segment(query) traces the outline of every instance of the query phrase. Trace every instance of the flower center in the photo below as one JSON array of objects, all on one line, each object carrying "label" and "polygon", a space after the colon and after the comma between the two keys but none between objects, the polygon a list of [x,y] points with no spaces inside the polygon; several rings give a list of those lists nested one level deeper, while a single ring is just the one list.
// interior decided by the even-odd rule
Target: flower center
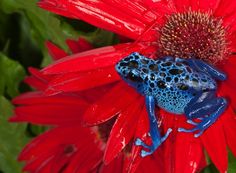
[{"label": "flower center", "polygon": [[159,43],[161,56],[169,56],[185,58],[190,58],[192,57],[201,59],[214,65],[225,58],[227,50],[226,34],[226,30],[222,24],[222,20],[214,18],[214,17],[207,13],[189,11],[184,13],[177,13],[172,15],[168,17],[166,24],[161,28],[160,42]]}]

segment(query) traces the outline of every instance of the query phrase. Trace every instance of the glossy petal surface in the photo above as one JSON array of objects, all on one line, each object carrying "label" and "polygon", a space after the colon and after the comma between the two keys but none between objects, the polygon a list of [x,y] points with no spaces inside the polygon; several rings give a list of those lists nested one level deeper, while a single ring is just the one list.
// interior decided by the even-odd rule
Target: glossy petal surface
[{"label": "glossy petal surface", "polygon": [[[9,120],[14,121],[24,121],[39,124],[63,124],[76,122],[80,124],[81,119],[84,112],[88,106],[88,103],[83,100],[79,97],[75,95],[62,95],[50,96],[46,96],[41,92],[29,92],[31,93],[26,93],[14,99],[13,102],[15,104],[22,105],[15,109],[15,115]],[[64,113],[67,112],[67,114]]]},{"label": "glossy petal surface", "polygon": [[[99,1],[93,1],[83,0],[79,1],[75,0],[69,1],[68,2],[61,0],[42,0],[37,4],[41,7],[59,14],[64,15],[75,18],[81,19],[98,27],[109,30],[133,39],[137,39],[143,33],[152,25],[154,20],[158,18],[158,16],[155,11],[150,11],[148,6],[147,6],[141,1],[136,1],[132,2],[127,0],[123,1],[118,0],[114,1],[105,0]],[[144,40],[155,40],[157,32],[150,31],[146,34],[147,38],[141,38]],[[129,10],[124,10],[124,7],[129,8]]]},{"label": "glossy petal surface", "polygon": [[115,82],[120,80],[120,78],[116,72],[114,67],[110,67],[108,68],[100,69],[87,72],[75,73],[69,73],[61,75],[52,80],[49,84],[49,88],[46,90],[46,94],[51,95],[56,94],[62,92],[67,92],[80,91],[97,87]]},{"label": "glossy petal surface", "polygon": [[[58,172],[62,171],[67,173],[76,172],[78,170],[82,172],[87,172],[93,167],[97,165],[101,160],[101,156],[102,152],[99,148],[98,143],[94,140],[95,136],[90,130],[76,126],[70,126],[72,125],[58,128],[55,128],[39,136],[26,146],[19,156],[19,160],[28,160],[24,169],[32,172],[37,171],[41,172],[49,166],[52,172]],[[76,138],[74,138],[75,132],[74,130],[81,132]],[[78,163],[78,161],[84,163],[78,167],[78,164],[75,165],[75,162]],[[89,157],[91,153],[94,157]],[[86,156],[81,159],[81,155]]]},{"label": "glossy petal surface", "polygon": [[130,141],[134,135],[136,128],[137,127],[133,125],[135,124],[136,126],[138,119],[139,115],[143,107],[144,99],[137,99],[135,103],[131,104],[130,107],[125,110],[121,112],[120,112],[114,125],[111,131],[108,142],[107,143],[106,150],[104,155],[104,159],[105,163],[108,163],[115,158],[118,154]]},{"label": "glossy petal surface", "polygon": [[218,121],[213,125],[215,126],[212,126],[203,134],[201,138],[203,142],[204,147],[206,148],[207,152],[219,171],[223,173],[227,171],[228,163],[228,156],[226,146],[227,146],[224,134],[223,127],[220,121]]},{"label": "glossy petal surface", "polygon": [[87,41],[83,38],[79,38],[78,40],[72,40],[70,39],[66,40],[66,42],[73,54],[89,50],[93,48],[93,46]]},{"label": "glossy petal surface", "polygon": [[44,69],[43,68],[43,72],[46,74],[60,74],[72,72],[85,71],[102,68],[109,66],[112,66],[117,62],[123,57],[124,57],[132,52],[139,51],[145,53],[149,53],[154,51],[156,47],[155,46],[151,46],[151,47],[145,44],[119,44],[121,45],[111,46],[95,49],[77,54],[72,55],[55,62],[54,64],[50,65]]},{"label": "glossy petal surface", "polygon": [[61,59],[62,58],[68,55],[65,51],[59,48],[55,45],[52,43],[48,41],[46,42],[46,46],[51,57],[55,60]]},{"label": "glossy petal surface", "polygon": [[[96,124],[101,123],[115,116],[132,103],[135,102],[138,95],[132,88],[128,87],[125,83],[121,82],[119,82],[116,86],[109,91],[99,100],[95,103],[91,105],[88,109],[85,114],[84,119],[87,124]],[[126,100],[126,102],[123,101],[124,97]]]}]

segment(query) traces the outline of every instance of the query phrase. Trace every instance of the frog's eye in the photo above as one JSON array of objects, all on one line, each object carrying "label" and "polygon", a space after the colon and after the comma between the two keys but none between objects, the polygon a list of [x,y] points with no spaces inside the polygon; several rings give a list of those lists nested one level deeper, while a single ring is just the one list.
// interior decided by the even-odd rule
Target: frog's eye
[{"label": "frog's eye", "polygon": [[128,79],[134,82],[142,82],[143,80],[138,74],[131,72],[129,72],[127,76]]}]

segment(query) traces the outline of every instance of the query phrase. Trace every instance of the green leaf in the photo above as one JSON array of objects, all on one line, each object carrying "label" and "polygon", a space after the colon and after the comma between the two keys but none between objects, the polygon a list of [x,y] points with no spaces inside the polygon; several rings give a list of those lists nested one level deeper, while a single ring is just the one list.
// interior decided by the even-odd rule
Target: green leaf
[{"label": "green leaf", "polygon": [[105,30],[99,29],[98,28],[95,32],[90,35],[89,34],[86,38],[94,45],[96,46],[94,47],[102,47],[104,46],[117,44],[119,41],[116,34],[113,33]]},{"label": "green leaf", "polygon": [[0,94],[2,95],[6,94],[5,93],[11,97],[13,97],[19,94],[18,90],[18,86],[20,82],[21,82],[25,75],[25,72],[22,66],[17,62],[8,58],[4,55],[1,52],[0,55]]},{"label": "green leaf", "polygon": [[235,173],[236,171],[236,159],[233,155],[232,152],[229,152],[229,160],[228,173]]},{"label": "green leaf", "polygon": [[210,163],[212,164],[210,164],[202,171],[200,172],[203,173],[219,173],[219,172],[215,166],[213,165],[215,164]]},{"label": "green leaf", "polygon": [[31,124],[28,124],[27,127],[27,136],[31,137],[35,137],[43,133],[49,129],[49,126],[43,126]]},{"label": "green leaf", "polygon": [[43,41],[43,42],[48,39],[53,41],[57,44],[61,46],[65,49],[66,49],[65,40],[67,36],[66,35],[63,31],[60,26],[61,24],[60,20],[51,13],[37,7],[37,1],[33,0],[1,0],[0,4],[0,8],[6,13],[12,13],[16,12],[20,13],[24,13],[27,17],[31,24],[33,29],[36,30],[39,35]]},{"label": "green leaf", "polygon": [[[70,27],[57,16],[52,13],[46,11],[37,7],[37,1],[33,0],[0,0],[0,10],[8,14],[18,13],[19,14],[24,18],[26,19],[29,24],[28,28],[22,28],[26,31],[26,37],[29,37],[34,43],[36,45],[41,49],[43,55],[46,60],[43,60],[43,65],[45,65],[50,62],[51,62],[44,44],[46,40],[50,40],[57,45],[65,50],[69,50],[65,42],[66,38],[72,38],[77,39],[79,35],[79,32],[74,30],[72,27]],[[28,59],[32,58],[34,57],[30,57]],[[25,26],[27,25],[22,25]]]},{"label": "green leaf", "polygon": [[[233,155],[231,151],[228,151],[228,171],[226,172],[231,173],[235,173],[236,171],[236,159]],[[210,163],[201,173],[219,173],[219,172],[213,163],[212,164],[210,160],[207,161]]]},{"label": "green leaf", "polygon": [[22,165],[17,162],[17,156],[21,150],[28,140],[25,134],[25,131],[26,125],[18,124],[10,124],[8,121],[9,116],[11,116],[13,107],[9,101],[5,98],[2,96],[0,96],[0,140],[1,138],[0,147],[0,170],[4,171],[4,173],[21,173],[21,171]]}]

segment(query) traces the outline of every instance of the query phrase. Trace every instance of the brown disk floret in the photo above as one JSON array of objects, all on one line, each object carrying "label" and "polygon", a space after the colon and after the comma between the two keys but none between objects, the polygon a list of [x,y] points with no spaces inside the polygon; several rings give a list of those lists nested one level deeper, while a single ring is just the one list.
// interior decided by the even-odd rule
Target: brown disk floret
[{"label": "brown disk floret", "polygon": [[207,13],[189,11],[184,13],[179,13],[173,14],[167,18],[166,24],[161,28],[160,41],[160,52],[161,56],[169,56],[185,58],[192,58],[190,57],[198,58],[210,63],[214,64],[224,59],[227,51],[226,33],[226,29],[223,27],[222,20],[218,19]]}]

